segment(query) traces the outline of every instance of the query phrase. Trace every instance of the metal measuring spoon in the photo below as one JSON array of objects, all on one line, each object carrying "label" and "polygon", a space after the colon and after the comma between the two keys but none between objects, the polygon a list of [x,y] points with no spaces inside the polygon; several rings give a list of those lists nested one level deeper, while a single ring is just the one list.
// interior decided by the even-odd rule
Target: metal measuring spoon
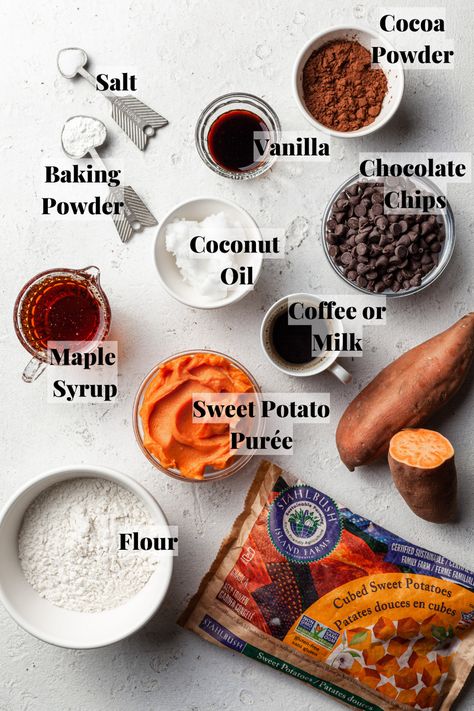
[{"label": "metal measuring spoon", "polygon": [[[156,130],[166,125],[169,121],[132,95],[118,96],[108,90],[100,91],[112,104],[112,117],[121,128],[141,151],[147,147],[148,137],[153,136]],[[88,58],[86,52],[79,48],[66,48],[59,51],[57,58],[57,66],[62,76],[71,80],[79,74],[96,88],[96,80],[86,69]]]},{"label": "metal measuring spoon", "polygon": [[[61,135],[61,142],[64,152],[72,159],[82,158],[89,154],[97,166],[104,171],[108,172],[106,167],[96,148],[104,144],[107,136],[107,130],[102,121],[93,117],[77,115],[69,118],[64,124]],[[124,242],[128,242],[133,233],[145,227],[157,225],[156,219],[144,203],[130,186],[110,188],[109,201],[122,201],[124,205],[119,215],[111,215],[120,238]],[[73,138],[79,134],[80,140],[75,142]]]}]

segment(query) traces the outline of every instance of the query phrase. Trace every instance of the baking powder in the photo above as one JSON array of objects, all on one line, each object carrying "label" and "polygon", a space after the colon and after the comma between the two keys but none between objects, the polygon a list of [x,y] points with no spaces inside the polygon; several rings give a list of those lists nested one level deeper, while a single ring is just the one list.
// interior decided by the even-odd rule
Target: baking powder
[{"label": "baking powder", "polygon": [[64,125],[61,138],[64,149],[70,156],[80,158],[84,156],[89,152],[89,148],[102,145],[106,139],[106,129],[103,123],[97,119],[85,116],[77,116],[69,119]]},{"label": "baking powder", "polygon": [[59,607],[84,612],[96,612],[116,607],[124,603],[143,588],[156,568],[157,558],[151,553],[119,551],[119,534],[152,526],[152,519],[145,506],[134,493],[108,480],[99,478],[75,478],[49,487],[34,500],[25,513],[19,536],[19,557],[26,579],[40,595]]}]

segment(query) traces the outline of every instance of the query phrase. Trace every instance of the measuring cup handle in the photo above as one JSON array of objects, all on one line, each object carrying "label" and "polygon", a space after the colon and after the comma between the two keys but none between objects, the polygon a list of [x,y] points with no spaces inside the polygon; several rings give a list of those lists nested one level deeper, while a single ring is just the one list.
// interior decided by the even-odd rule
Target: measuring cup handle
[{"label": "measuring cup handle", "polygon": [[40,360],[34,357],[29,361],[23,372],[22,377],[23,381],[30,383],[37,379],[41,373],[45,370],[47,363]]},{"label": "measuring cup handle", "polygon": [[331,364],[328,368],[330,372],[344,384],[349,384],[352,380],[352,374],[347,371],[336,361]]}]

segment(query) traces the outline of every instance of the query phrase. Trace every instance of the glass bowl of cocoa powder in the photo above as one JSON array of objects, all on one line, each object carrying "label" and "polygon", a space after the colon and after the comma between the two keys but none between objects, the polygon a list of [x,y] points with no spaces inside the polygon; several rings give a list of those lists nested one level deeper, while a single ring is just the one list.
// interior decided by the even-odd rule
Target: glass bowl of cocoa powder
[{"label": "glass bowl of cocoa powder", "polygon": [[387,53],[395,50],[384,37],[366,28],[336,26],[315,35],[303,48],[295,61],[293,76],[293,85],[296,101],[305,118],[317,129],[333,136],[344,138],[354,138],[366,135],[379,129],[391,119],[399,107],[404,92],[404,70],[401,62],[389,63],[382,57],[379,64],[371,64],[371,44],[386,48]]},{"label": "glass bowl of cocoa powder", "polygon": [[358,173],[343,182],[333,194],[327,204],[322,218],[321,237],[325,254],[331,266],[341,279],[362,293],[393,297],[409,296],[419,292],[435,282],[446,268],[453,253],[455,241],[455,229],[454,216],[449,203],[435,211],[407,210],[399,212],[389,210],[384,204],[384,195],[389,191],[397,192],[402,189],[410,195],[426,196],[430,200],[444,199],[444,195],[434,183],[426,178],[361,178]]}]

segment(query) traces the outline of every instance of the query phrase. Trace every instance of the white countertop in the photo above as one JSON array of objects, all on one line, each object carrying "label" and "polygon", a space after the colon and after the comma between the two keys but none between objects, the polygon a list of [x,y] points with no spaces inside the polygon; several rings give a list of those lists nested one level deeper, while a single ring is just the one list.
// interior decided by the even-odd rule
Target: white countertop
[{"label": "white countertop", "polygon": [[[333,141],[331,164],[281,163],[257,181],[234,182],[218,178],[200,161],[194,146],[194,126],[201,109],[217,95],[236,89],[260,95],[274,107],[286,129],[309,130],[292,97],[291,76],[293,61],[307,39],[328,25],[353,22],[352,2],[217,0],[81,0],[57,3],[40,0],[35,3],[10,3],[3,11],[3,82],[1,122],[3,279],[0,329],[2,434],[1,505],[22,483],[43,470],[79,462],[114,467],[139,479],[159,501],[171,522],[180,526],[180,556],[176,559],[171,591],[161,612],[146,628],[122,643],[97,651],[71,651],[52,647],[27,635],[0,609],[0,711],[182,711],[297,708],[301,711],[324,711],[341,707],[315,690],[246,658],[214,646],[179,628],[175,621],[212,560],[242,505],[256,465],[230,480],[201,487],[177,483],[155,471],[136,446],[131,424],[132,399],[143,376],[158,360],[186,348],[212,347],[240,359],[268,391],[300,390],[308,386],[272,370],[260,350],[258,332],[263,313],[276,298],[295,291],[341,293],[341,283],[325,260],[320,239],[320,218],[329,196],[345,178],[357,171],[359,151],[469,151],[471,146],[473,98],[469,0],[448,1],[448,35],[456,39],[455,71],[406,71],[406,92],[398,116],[380,132],[361,140]],[[232,199],[250,212],[261,226],[291,227],[288,259],[267,261],[254,293],[238,304],[217,312],[194,311],[175,302],[160,289],[152,258],[153,228],[121,245],[111,222],[39,219],[45,156],[59,155],[59,135],[64,120],[75,113],[89,113],[105,120],[111,141],[102,156],[112,165],[114,157],[123,161],[129,183],[143,196],[158,219],[176,203],[199,194]],[[332,394],[332,423],[321,426],[301,426],[294,456],[280,459],[285,466],[363,515],[472,569],[474,480],[472,476],[474,388],[465,387],[434,422],[455,444],[460,487],[461,517],[458,523],[438,527],[416,518],[400,498],[383,463],[350,474],[340,462],[333,437],[337,421],[349,399],[389,360],[448,326],[472,308],[474,252],[471,185],[452,186],[448,195],[456,218],[457,246],[449,268],[435,285],[417,296],[389,303],[388,325],[366,330],[365,356],[348,364],[355,377],[351,386],[343,386],[326,374],[313,379],[311,388]],[[120,399],[114,406],[84,405],[61,407],[45,404],[45,376],[30,386],[21,381],[21,372],[28,358],[12,331],[11,310],[19,288],[35,273],[54,266],[78,267],[96,263],[113,310],[112,336],[120,342]],[[67,46],[85,47],[92,65],[133,67],[138,77],[137,95],[171,121],[141,154],[111,120],[109,104],[81,79],[72,84],[57,74],[56,51]],[[474,708],[473,687],[458,707]]]}]

